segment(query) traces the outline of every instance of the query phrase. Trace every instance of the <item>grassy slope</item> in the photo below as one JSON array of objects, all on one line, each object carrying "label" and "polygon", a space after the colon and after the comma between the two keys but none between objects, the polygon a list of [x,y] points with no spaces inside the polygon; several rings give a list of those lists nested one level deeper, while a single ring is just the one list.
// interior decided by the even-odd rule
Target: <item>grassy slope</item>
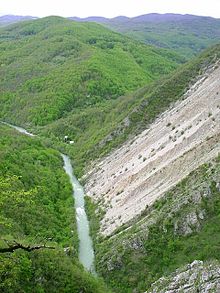
[{"label": "grassy slope", "polygon": [[[143,212],[141,216],[131,222],[131,228],[122,232],[111,238],[102,240],[104,239],[99,238],[96,243],[96,255],[97,269],[103,276],[108,284],[113,287],[115,292],[127,293],[136,292],[143,292],[157,279],[172,272],[178,268],[197,259],[206,261],[216,259],[220,260],[220,198],[219,177],[220,171],[220,155],[215,160],[202,166],[192,173],[175,187],[167,193],[150,208]],[[90,216],[93,219],[91,223],[93,232],[98,229],[98,221],[93,220],[97,214],[91,202],[87,206]]]},{"label": "grassy slope", "polygon": [[41,19],[19,23],[0,30],[0,67],[1,83],[0,116],[15,123],[25,125],[44,125],[65,116],[72,110],[89,108],[93,105],[116,98],[156,79],[160,76],[168,73],[176,68],[178,64],[185,60],[171,51],[143,45],[94,23],[78,23],[59,17],[48,17]]},{"label": "grassy slope", "polygon": [[134,18],[129,20],[114,19],[106,21],[106,25],[110,28],[142,42],[160,47],[174,49],[179,54],[189,58],[196,54],[200,51],[220,41],[220,20],[215,18],[193,16],[189,17],[182,16],[178,19],[169,19],[163,20],[164,16],[162,14],[157,21],[148,20],[141,17]]},{"label": "grassy slope", "polygon": [[186,91],[189,86],[208,65],[216,61],[220,56],[220,46],[216,44],[213,48],[209,49],[193,60],[177,69],[175,72],[153,84],[145,87],[131,94],[121,97],[116,100],[97,105],[93,107],[76,112],[71,112],[67,117],[60,119],[44,128],[40,130],[41,134],[61,143],[65,134],[68,134],[75,142],[74,146],[69,146],[66,150],[74,160],[75,170],[78,175],[82,175],[83,169],[90,161],[105,155],[125,141],[129,136],[133,136],[142,130],[147,128],[150,123],[154,121],[157,116],[164,111],[174,102],[181,98],[182,94]]},{"label": "grassy slope", "polygon": [[[76,257],[78,244],[72,194],[70,184],[62,166],[62,158],[57,151],[44,147],[39,139],[27,137],[5,126],[0,125],[0,157],[1,161],[0,174],[0,235],[0,248],[7,247],[5,240],[11,244],[15,241],[30,246],[46,244],[57,248],[53,250],[43,249],[29,252],[20,249],[12,253],[0,253],[1,266],[0,271],[0,292],[81,292],[103,292],[107,291],[101,280],[96,280],[83,270]],[[63,252],[63,247],[70,247],[70,255],[68,256]]]}]

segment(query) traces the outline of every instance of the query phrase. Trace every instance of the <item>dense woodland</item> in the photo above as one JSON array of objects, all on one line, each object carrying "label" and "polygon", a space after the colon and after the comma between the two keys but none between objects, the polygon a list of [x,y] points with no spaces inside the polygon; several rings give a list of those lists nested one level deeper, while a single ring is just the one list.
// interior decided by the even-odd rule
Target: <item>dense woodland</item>
[{"label": "dense woodland", "polygon": [[60,17],[50,17],[28,22],[24,22],[0,29],[1,38],[0,49],[2,53],[0,58],[1,90],[1,116],[5,118],[14,117],[14,121],[20,124],[44,125],[67,115],[71,110],[78,111],[107,100],[113,99],[146,84],[175,69],[184,59],[172,51],[146,46],[105,28],[98,24],[76,23]]},{"label": "dense woodland", "polygon": [[150,85],[148,85],[130,94],[120,97],[116,100],[112,101],[86,109],[76,113],[72,112],[66,117],[60,119],[39,130],[41,134],[46,137],[51,137],[53,141],[60,145],[63,140],[63,133],[68,134],[76,143],[72,146],[66,147],[66,151],[70,154],[73,159],[75,167],[75,172],[81,177],[88,163],[92,160],[103,156],[124,142],[128,137],[132,137],[139,133],[149,125],[158,115],[164,111],[175,102],[180,99],[183,94],[189,87],[194,82],[198,79],[198,75],[202,74],[209,64],[213,64],[220,55],[220,46],[217,45],[207,50],[197,57],[180,67],[172,73],[162,78]]},{"label": "dense woodland", "polygon": [[150,14],[136,17],[130,19],[126,18],[116,18],[102,21],[106,26],[118,32],[122,33],[139,41],[162,48],[167,48],[175,50],[179,55],[185,56],[185,58],[190,59],[206,48],[210,47],[212,45],[219,43],[220,39],[220,20],[214,18],[191,15],[169,14]]},{"label": "dense woodland", "polygon": [[[1,161],[0,172],[0,227],[1,231],[0,244],[0,260],[1,264],[0,273],[0,291],[5,293],[14,292],[97,292],[109,292],[101,282],[84,271],[77,259],[78,242],[76,229],[74,205],[70,183],[63,169],[63,161],[58,151],[44,147],[39,139],[27,137],[8,127],[0,125],[0,157]],[[19,244],[23,247],[10,252],[4,252],[4,250],[15,247]],[[41,246],[43,248],[30,251],[23,248]]]}]

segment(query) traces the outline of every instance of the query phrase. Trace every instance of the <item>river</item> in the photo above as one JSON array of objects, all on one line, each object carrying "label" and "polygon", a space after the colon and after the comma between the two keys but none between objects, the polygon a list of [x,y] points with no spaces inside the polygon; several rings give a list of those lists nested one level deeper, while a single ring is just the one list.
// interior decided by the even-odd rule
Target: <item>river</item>
[{"label": "river", "polygon": [[[70,159],[67,155],[61,154],[64,164],[64,169],[67,175],[69,176],[72,187],[74,200],[75,200],[76,217],[77,223],[77,229],[79,241],[79,261],[81,262],[85,269],[96,275],[94,263],[94,253],[92,241],[90,234],[89,223],[85,209],[84,192],[83,188],[77,179],[74,175],[73,170]],[[5,122],[1,122],[15,129],[21,133],[29,136],[34,137],[35,135],[29,132],[23,128]]]},{"label": "river", "polygon": [[77,179],[74,175],[72,167],[70,158],[62,153],[64,164],[64,169],[68,175],[73,188],[73,195],[75,200],[75,204],[77,223],[77,227],[79,242],[79,260],[87,270],[95,274],[94,261],[94,254],[92,242],[90,235],[89,223],[85,209],[84,192],[83,188]]}]

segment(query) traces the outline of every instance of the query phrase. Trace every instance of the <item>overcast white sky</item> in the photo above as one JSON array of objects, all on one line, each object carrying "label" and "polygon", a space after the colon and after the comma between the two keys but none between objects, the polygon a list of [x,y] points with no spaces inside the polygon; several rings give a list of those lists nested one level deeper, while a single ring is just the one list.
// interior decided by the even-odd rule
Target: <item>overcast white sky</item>
[{"label": "overcast white sky", "polygon": [[174,13],[202,15],[220,18],[220,0],[0,0],[0,15],[11,14],[21,15],[44,16],[52,15],[85,17],[90,16],[98,16],[113,17],[121,15],[129,16],[130,17],[154,12],[161,13]]}]

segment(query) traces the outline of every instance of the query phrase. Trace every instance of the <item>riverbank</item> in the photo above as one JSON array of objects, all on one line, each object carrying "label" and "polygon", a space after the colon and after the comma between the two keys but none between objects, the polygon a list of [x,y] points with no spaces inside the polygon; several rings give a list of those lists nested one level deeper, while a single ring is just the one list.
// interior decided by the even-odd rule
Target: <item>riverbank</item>
[{"label": "riverbank", "polygon": [[[72,187],[72,192],[74,200],[74,204],[76,212],[77,229],[79,241],[79,260],[86,270],[90,272],[94,275],[96,275],[94,263],[94,254],[92,240],[90,236],[89,223],[85,209],[84,192],[83,188],[77,179],[74,175],[73,170],[70,159],[68,156],[61,153],[61,156],[63,160],[64,164],[63,168],[68,176]],[[10,124],[5,122],[1,122],[1,123],[10,127],[25,135],[32,137],[36,136],[25,129],[21,127]]]}]

